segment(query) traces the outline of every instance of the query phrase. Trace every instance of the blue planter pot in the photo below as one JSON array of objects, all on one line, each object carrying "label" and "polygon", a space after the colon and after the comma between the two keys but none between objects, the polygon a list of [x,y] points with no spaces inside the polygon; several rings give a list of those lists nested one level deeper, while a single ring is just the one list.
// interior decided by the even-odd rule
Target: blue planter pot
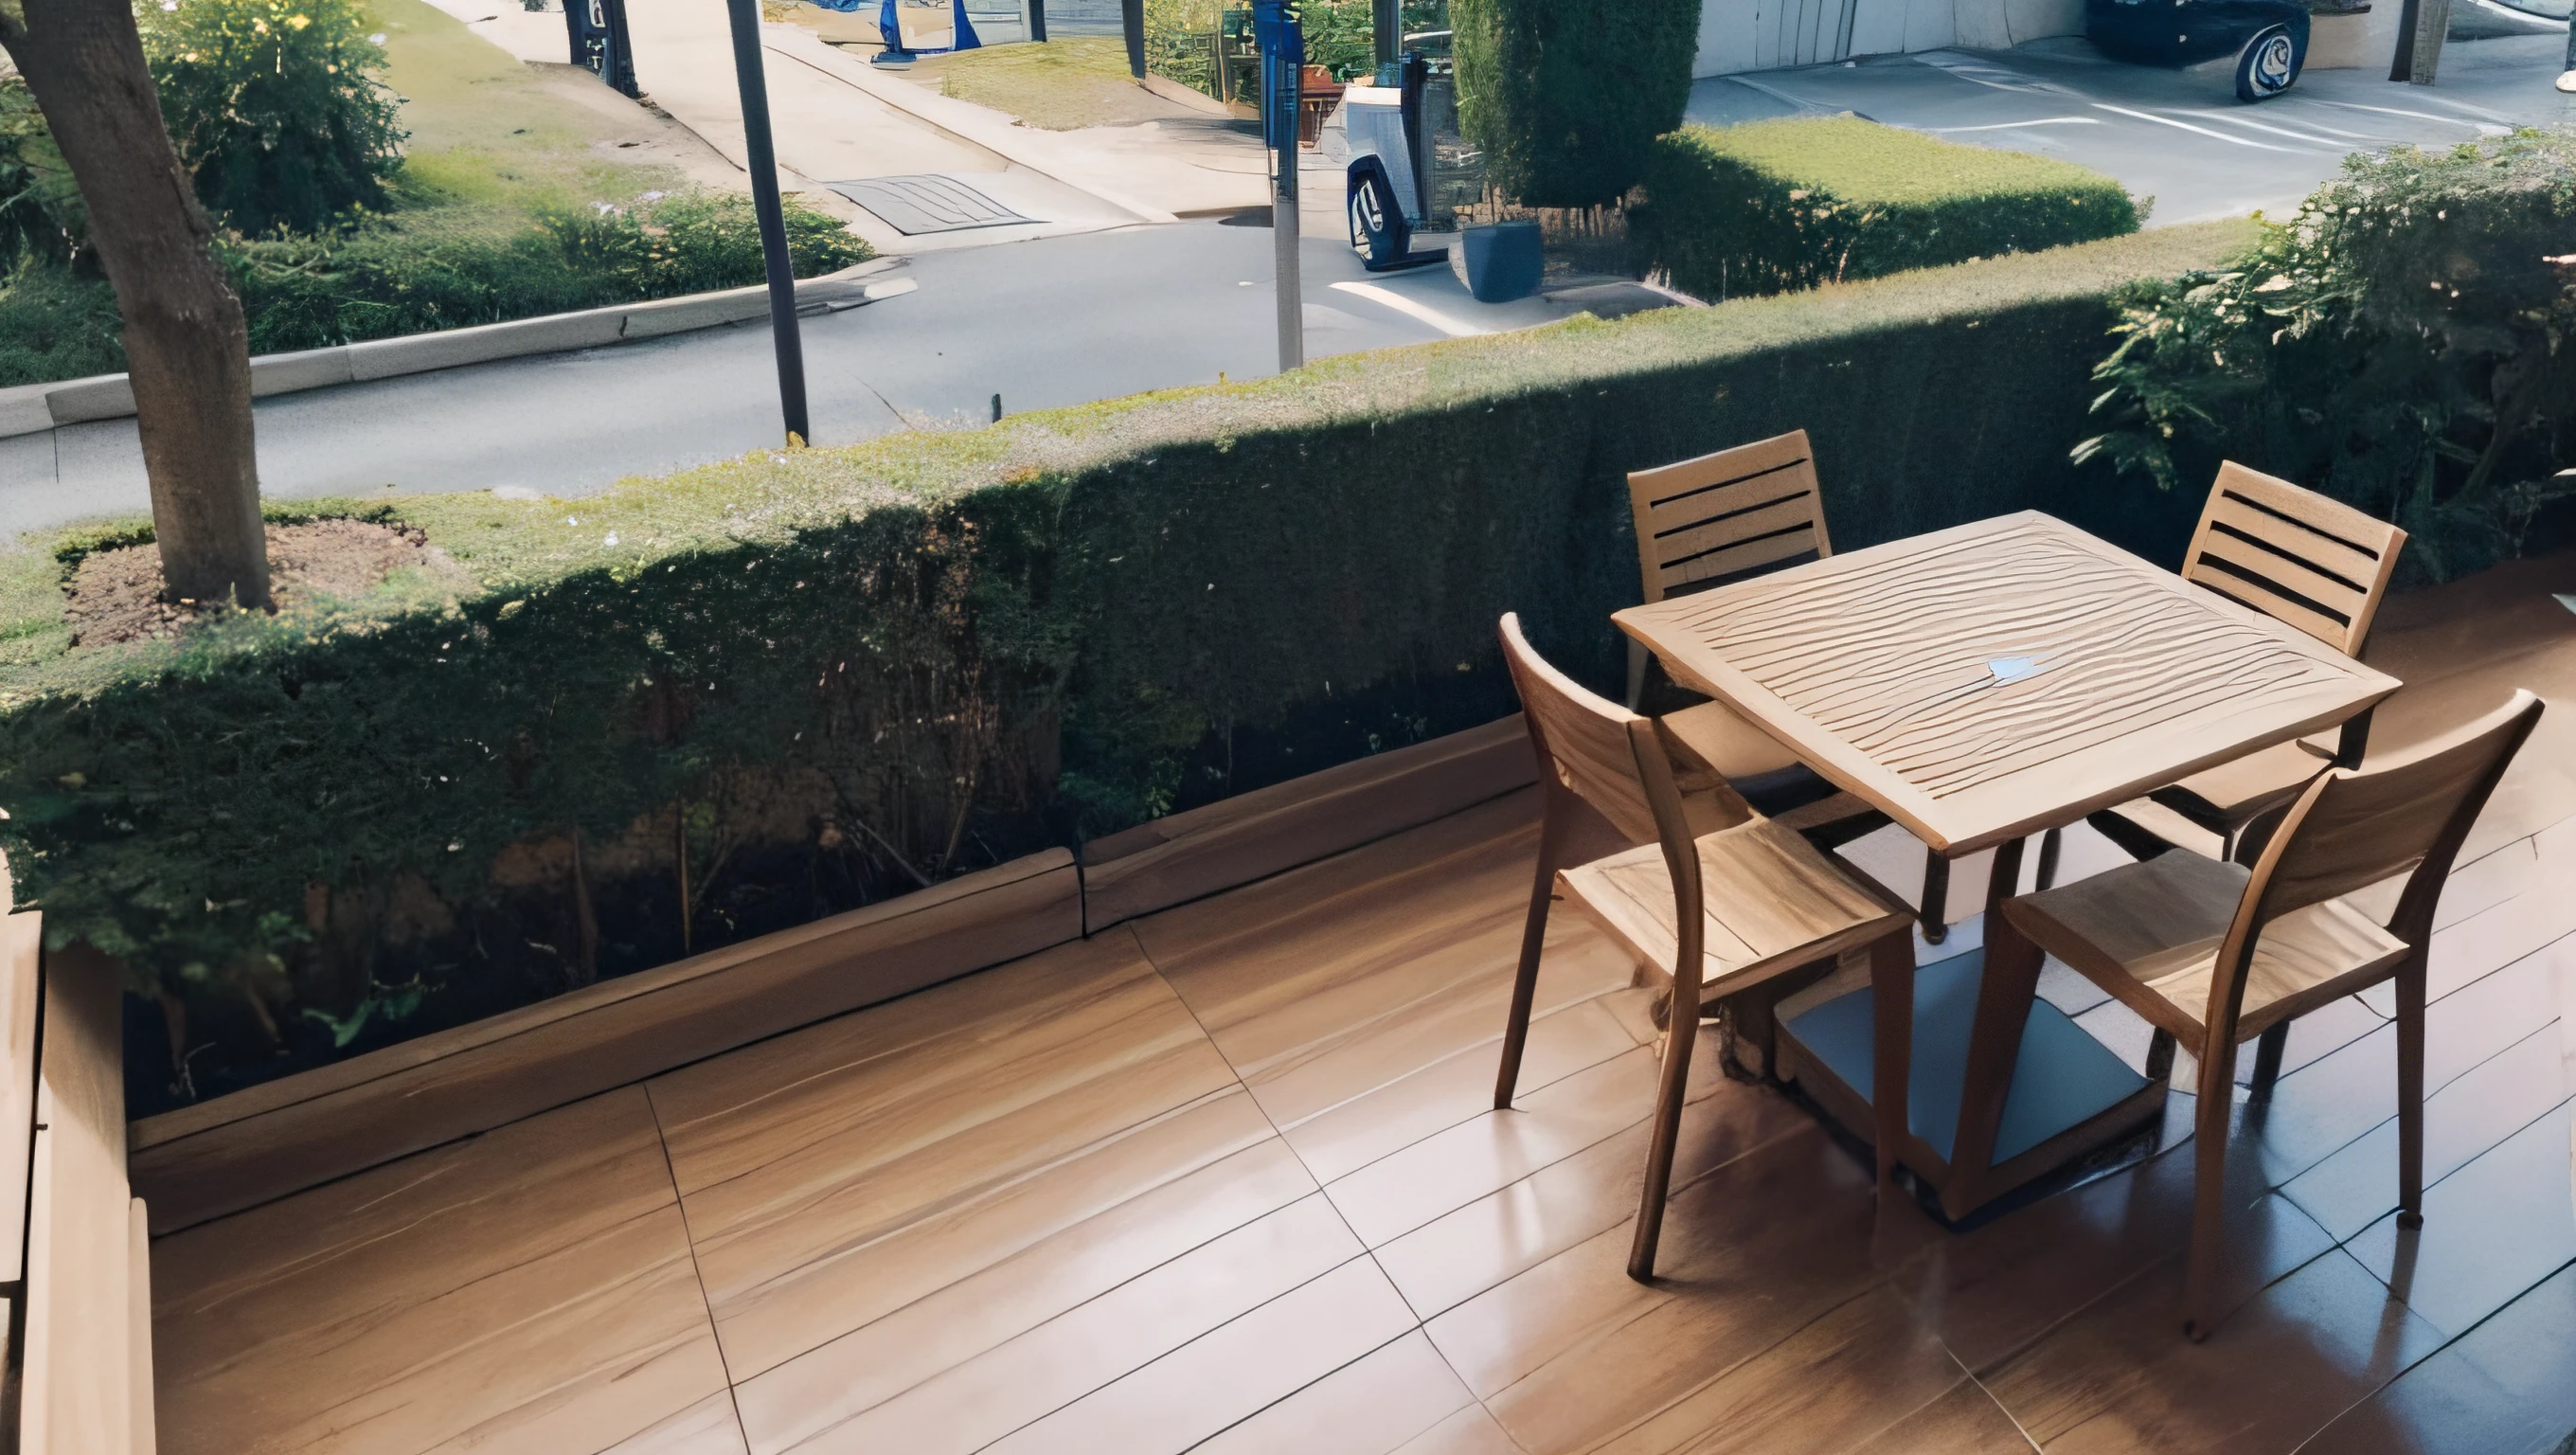
[{"label": "blue planter pot", "polygon": [[1541,235],[1537,222],[1515,221],[1464,228],[1458,236],[1463,277],[1473,297],[1481,302],[1496,303],[1526,297],[1536,292],[1542,277],[1544,262]]}]

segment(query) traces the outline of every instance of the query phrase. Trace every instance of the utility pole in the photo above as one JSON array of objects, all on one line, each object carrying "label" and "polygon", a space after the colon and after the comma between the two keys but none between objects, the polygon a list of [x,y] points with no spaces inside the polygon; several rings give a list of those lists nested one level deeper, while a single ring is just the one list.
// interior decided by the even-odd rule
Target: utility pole
[{"label": "utility pole", "polygon": [[758,30],[760,20],[755,0],[727,0],[742,109],[747,163],[764,256],[784,427],[791,445],[810,443],[811,437],[792,268],[784,227]]},{"label": "utility pole", "polygon": [[1373,47],[1375,64],[1382,67],[1396,60],[1401,42],[1400,0],[1372,0]]},{"label": "utility pole", "polygon": [[1305,58],[1300,21],[1289,0],[1254,0],[1254,21],[1263,74],[1262,106],[1265,141],[1274,151],[1273,203],[1274,263],[1280,369],[1282,373],[1303,366],[1302,295],[1299,261],[1298,181],[1299,119],[1302,71]]}]

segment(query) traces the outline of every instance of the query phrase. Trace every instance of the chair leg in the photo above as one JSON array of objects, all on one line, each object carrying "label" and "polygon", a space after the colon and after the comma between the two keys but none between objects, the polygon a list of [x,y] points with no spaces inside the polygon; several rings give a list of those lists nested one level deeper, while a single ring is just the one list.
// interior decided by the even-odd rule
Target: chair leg
[{"label": "chair leg", "polygon": [[2420,950],[2396,976],[2398,1076],[2400,1144],[2400,1226],[2421,1227],[2424,1141],[2423,1108],[2427,964]]},{"label": "chair leg", "polygon": [[1641,699],[1644,686],[1649,656],[1644,644],[1631,637],[1628,642],[1628,671],[1625,703],[1633,712]]},{"label": "chair leg", "polygon": [[2169,1032],[2159,1029],[2153,1032],[2146,1058],[2144,1073],[2150,1081],[2170,1078],[2176,1054],[2177,1046],[2175,1037]]},{"label": "chair leg", "polygon": [[2219,1279],[2224,1255],[2225,1177],[2235,1055],[2233,1042],[2207,1048],[2200,1070],[2195,1135],[2195,1197],[2186,1276],[2184,1333],[2194,1343],[2205,1339],[2218,1322]]},{"label": "chair leg", "polygon": [[1923,933],[1927,943],[1940,944],[1945,940],[1947,931],[1945,919],[1951,865],[1947,858],[1927,848],[1927,862],[1919,913]]},{"label": "chair leg", "polygon": [[2037,861],[2034,892],[2044,892],[2053,888],[2059,865],[2061,849],[2061,829],[2049,828],[2043,835]]},{"label": "chair leg", "polygon": [[2268,1100],[2281,1069],[2291,1023],[2285,1020],[2266,1029],[2259,1037],[2250,1088],[2250,1099],[2257,1101]]},{"label": "chair leg", "polygon": [[1895,1189],[1899,1155],[1909,1129],[1908,1095],[1909,1091],[1914,963],[1910,935],[1901,931],[1881,938],[1870,946],[1874,1010],[1872,1095],[1877,1184],[1883,1198]]},{"label": "chair leg", "polygon": [[1696,1016],[1679,1016],[1667,1030],[1652,1134],[1647,1159],[1639,1216],[1628,1267],[1629,1277],[1641,1282],[1651,1282],[1667,1195],[1698,1021]]},{"label": "chair leg", "polygon": [[1511,1109],[1526,1040],[1551,904],[1556,862],[1561,849],[1567,812],[1557,800],[1559,790],[1551,784],[1546,796],[1534,880],[1514,987],[1501,1049],[1494,1103],[1495,1110]]}]

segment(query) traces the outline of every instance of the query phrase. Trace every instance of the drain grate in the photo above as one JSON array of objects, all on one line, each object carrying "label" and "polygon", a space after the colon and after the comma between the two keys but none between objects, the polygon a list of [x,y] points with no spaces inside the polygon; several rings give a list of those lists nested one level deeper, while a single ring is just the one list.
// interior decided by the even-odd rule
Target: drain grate
[{"label": "drain grate", "polygon": [[826,183],[830,189],[871,212],[901,232],[910,235],[1042,222],[1019,214],[950,176],[912,175]]}]

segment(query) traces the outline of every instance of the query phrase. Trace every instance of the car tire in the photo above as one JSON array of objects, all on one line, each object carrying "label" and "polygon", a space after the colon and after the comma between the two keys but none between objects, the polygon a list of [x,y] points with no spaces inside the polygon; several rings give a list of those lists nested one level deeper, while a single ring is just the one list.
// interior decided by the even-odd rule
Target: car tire
[{"label": "car tire", "polygon": [[2235,71],[2236,92],[2241,101],[2251,103],[2266,100],[2286,92],[2296,82],[2303,58],[2287,27],[2273,26],[2260,32],[2248,40],[2240,52]]}]

